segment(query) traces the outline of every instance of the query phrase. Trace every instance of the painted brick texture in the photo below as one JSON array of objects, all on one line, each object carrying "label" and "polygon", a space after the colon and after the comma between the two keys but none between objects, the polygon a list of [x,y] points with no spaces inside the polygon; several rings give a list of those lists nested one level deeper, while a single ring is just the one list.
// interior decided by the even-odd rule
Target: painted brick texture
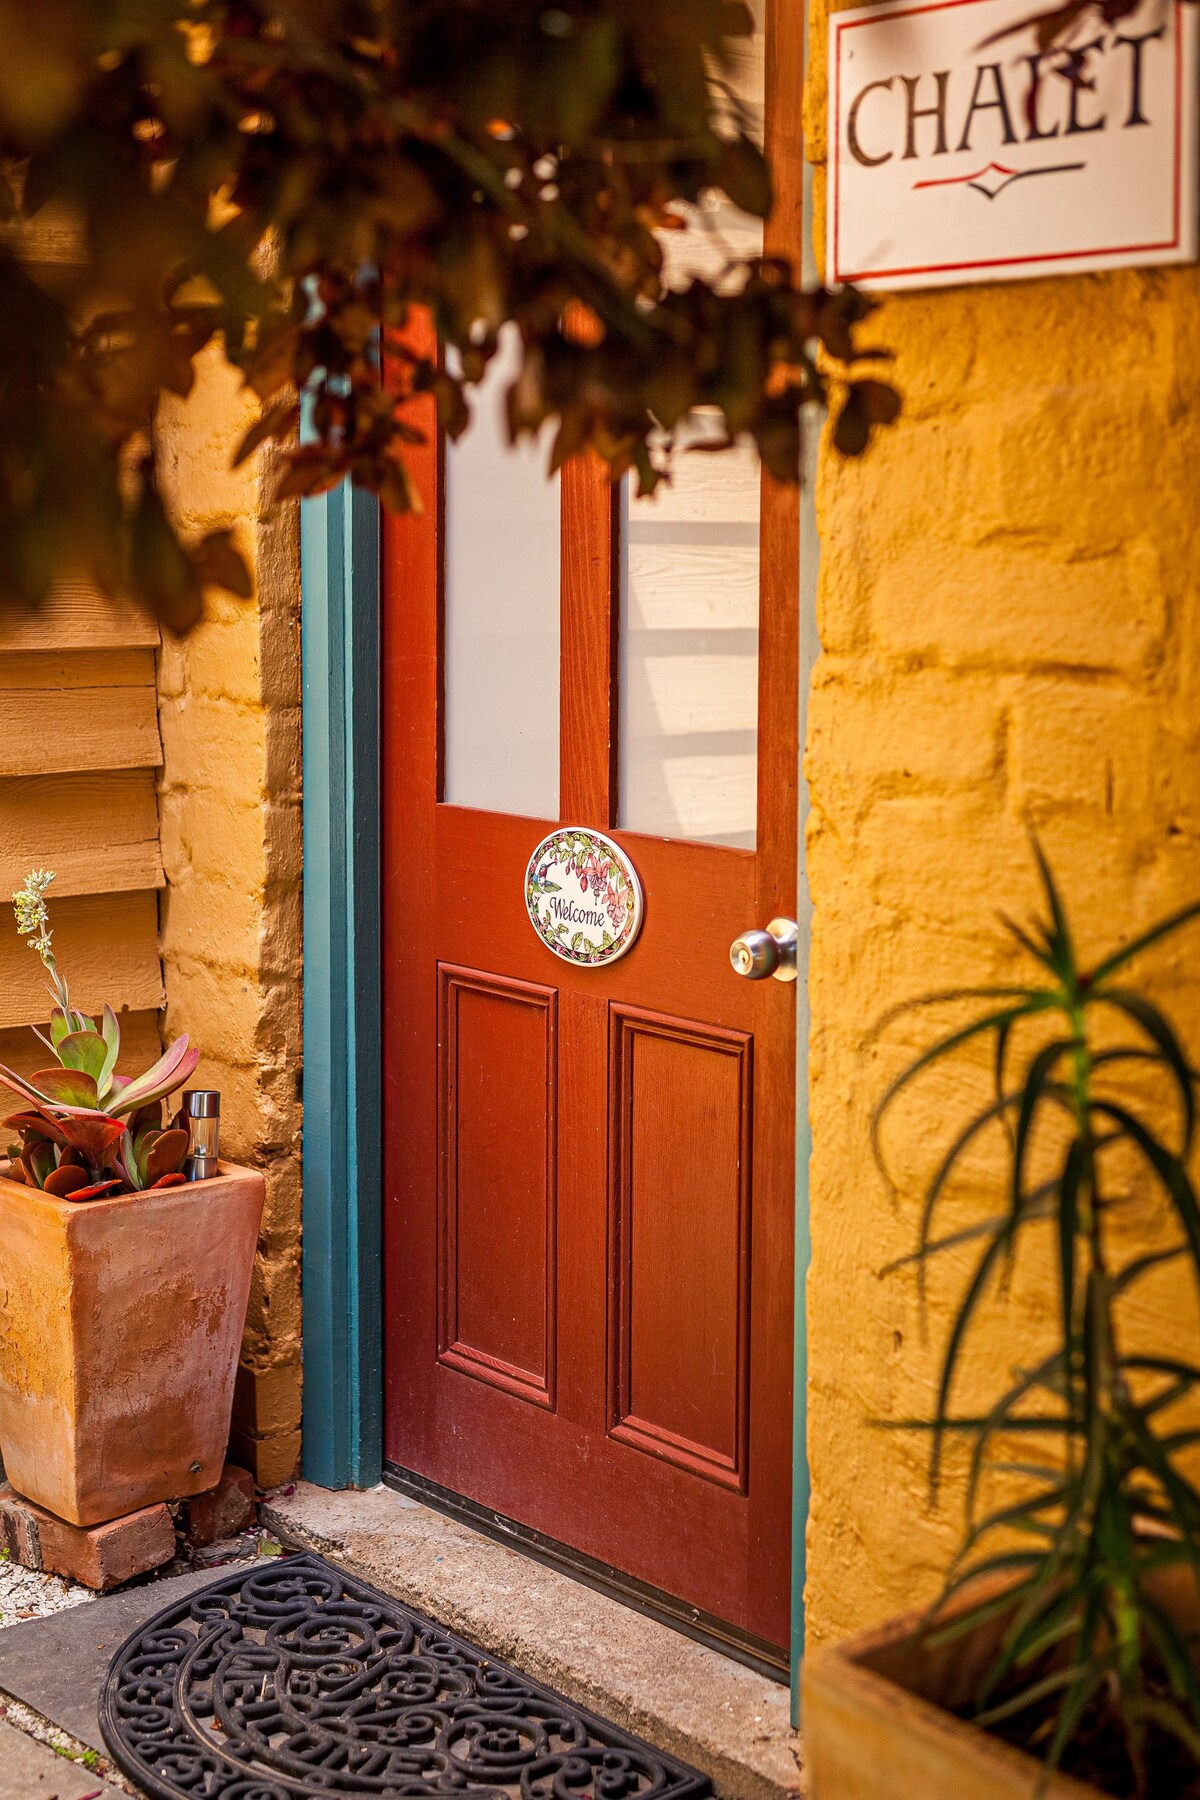
[{"label": "painted brick texture", "polygon": [[258,409],[216,357],[208,358],[189,401],[171,405],[162,424],[176,514],[188,530],[232,527],[254,573],[255,595],[249,604],[221,596],[209,602],[204,620],[185,640],[165,642],[159,658],[159,709],[164,761],[160,787],[162,848],[167,884],[160,913],[168,1037],[186,1030],[204,1053],[195,1081],[222,1092],[222,1149],[232,1158],[264,1170],[267,1194],[234,1407],[233,1453],[266,1487],[288,1478],[298,1459],[300,1406],[300,1079],[302,1055],[301,808],[298,513],[295,505],[270,508],[271,470],[265,453],[233,471],[231,456]]},{"label": "painted brick texture", "polygon": [[[915,1245],[920,1183],[989,1080],[980,1063],[933,1074],[895,1117],[887,1140],[898,1193],[881,1180],[868,1143],[871,1111],[890,1080],[935,1033],[966,1015],[949,1007],[874,1030],[887,1009],[925,991],[1025,972],[1005,948],[998,911],[1027,915],[1037,898],[1025,832],[1037,827],[1073,908],[1083,955],[1097,953],[1200,894],[1200,515],[1194,477],[1200,445],[1200,274],[1187,268],[890,297],[871,324],[875,339],[894,348],[904,418],[856,465],[823,452],[818,486],[821,656],[814,675],[807,756],[812,808],[807,854],[813,902],[811,1086],[813,1262],[809,1284],[810,1432],[809,1626],[814,1643],[866,1626],[933,1596],[956,1544],[961,1518],[961,1462],[932,1503],[921,1436],[880,1430],[875,1422],[929,1415],[949,1317],[970,1261],[948,1264],[933,1274],[923,1320],[913,1271],[879,1272]],[[994,1303],[957,1398],[966,1407],[988,1395],[1048,1337],[1056,1298],[1045,1261],[1035,1253],[1017,1264],[1009,1297]],[[1194,933],[1133,966],[1196,1050],[1200,1037],[1200,941]],[[1130,1312],[1128,1333],[1192,1356],[1199,1326],[1189,1286],[1169,1276]],[[999,1147],[974,1159],[949,1215],[958,1223],[994,1210]],[[816,5],[807,109],[810,154],[824,158],[824,8]],[[1130,1174],[1133,1242],[1152,1241],[1164,1225]],[[821,243],[823,187],[818,170],[815,234]]]}]

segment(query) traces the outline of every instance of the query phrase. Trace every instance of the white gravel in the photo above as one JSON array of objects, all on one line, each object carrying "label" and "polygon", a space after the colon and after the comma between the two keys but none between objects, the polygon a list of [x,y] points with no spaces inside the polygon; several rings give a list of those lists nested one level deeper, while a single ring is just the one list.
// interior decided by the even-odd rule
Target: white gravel
[{"label": "white gravel", "polygon": [[95,1597],[91,1590],[60,1577],[28,1570],[15,1563],[6,1555],[0,1555],[0,1628],[16,1624],[31,1618],[50,1615],[90,1601]]}]

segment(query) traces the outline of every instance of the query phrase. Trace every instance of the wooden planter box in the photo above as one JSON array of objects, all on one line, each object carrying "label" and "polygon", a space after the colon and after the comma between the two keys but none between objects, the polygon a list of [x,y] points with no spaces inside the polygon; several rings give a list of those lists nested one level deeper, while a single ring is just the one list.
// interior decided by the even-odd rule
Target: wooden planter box
[{"label": "wooden planter box", "polygon": [[0,1451],[13,1489],[74,1525],[91,1526],[163,1500],[195,1494],[218,1484],[227,1445],[234,1385],[264,1196],[263,1176],[256,1172],[221,1162],[218,1175],[204,1182],[76,1204],[0,1177]]},{"label": "wooden planter box", "polygon": [[[1048,1777],[1041,1762],[955,1715],[952,1709],[967,1704],[1002,1632],[1004,1619],[966,1639],[938,1647],[929,1646],[925,1613],[915,1613],[840,1644],[812,1652],[804,1662],[802,1724],[809,1800],[1112,1800],[1102,1790],[1062,1774]],[[1177,1595],[1168,1598],[1174,1612]]]}]

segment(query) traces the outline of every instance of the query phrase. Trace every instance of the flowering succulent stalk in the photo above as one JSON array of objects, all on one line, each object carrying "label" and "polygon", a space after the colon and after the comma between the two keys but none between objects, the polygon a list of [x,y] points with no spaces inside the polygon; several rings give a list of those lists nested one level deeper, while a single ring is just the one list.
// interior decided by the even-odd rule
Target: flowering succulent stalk
[{"label": "flowering succulent stalk", "polygon": [[18,933],[39,956],[50,978],[50,990],[68,1023],[69,1028],[84,1029],[84,1022],[80,1016],[72,1014],[66,981],[59,971],[53,952],[45,894],[55,877],[55,871],[31,870],[23,886],[12,895]]}]

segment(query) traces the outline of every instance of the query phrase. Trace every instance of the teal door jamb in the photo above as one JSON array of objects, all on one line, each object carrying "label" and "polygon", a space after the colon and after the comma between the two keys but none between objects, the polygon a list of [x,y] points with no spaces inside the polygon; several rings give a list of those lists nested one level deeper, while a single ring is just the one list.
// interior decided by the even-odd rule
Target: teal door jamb
[{"label": "teal door jamb", "polygon": [[376,498],[346,485],[301,504],[304,867],[303,1385],[303,1468],[306,1478],[326,1487],[367,1487],[379,1482],[382,1467],[381,1104],[379,905],[379,524]]}]

